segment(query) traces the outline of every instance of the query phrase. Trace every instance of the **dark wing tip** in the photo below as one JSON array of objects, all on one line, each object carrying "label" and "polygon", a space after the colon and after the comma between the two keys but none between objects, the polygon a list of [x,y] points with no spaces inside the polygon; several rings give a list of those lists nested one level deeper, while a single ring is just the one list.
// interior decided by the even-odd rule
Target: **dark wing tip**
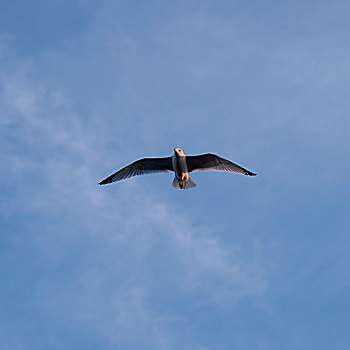
[{"label": "dark wing tip", "polygon": [[97,184],[102,185],[103,185],[107,184],[111,182],[110,180],[103,180]]},{"label": "dark wing tip", "polygon": [[245,175],[251,176],[255,176],[258,174],[249,171],[245,171]]}]

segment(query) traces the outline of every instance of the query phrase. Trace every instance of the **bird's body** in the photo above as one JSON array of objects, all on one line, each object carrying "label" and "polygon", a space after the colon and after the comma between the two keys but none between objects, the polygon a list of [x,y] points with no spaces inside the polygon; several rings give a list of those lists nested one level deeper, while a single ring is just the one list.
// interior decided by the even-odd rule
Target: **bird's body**
[{"label": "bird's body", "polygon": [[216,155],[210,153],[196,156],[186,156],[180,148],[176,148],[172,157],[158,158],[146,158],[136,161],[113,174],[99,183],[101,185],[125,179],[133,176],[146,174],[149,173],[174,172],[175,176],[172,185],[174,188],[183,189],[193,188],[197,186],[194,181],[190,178],[189,173],[193,171],[226,171],[251,176],[255,176],[256,174],[249,171],[238,165]]},{"label": "bird's body", "polygon": [[172,163],[175,175],[175,177],[173,183],[173,187],[177,188],[184,189],[185,185],[189,180],[188,169],[187,164],[186,157],[181,150],[177,149],[175,150],[174,148],[174,153],[172,157]]}]

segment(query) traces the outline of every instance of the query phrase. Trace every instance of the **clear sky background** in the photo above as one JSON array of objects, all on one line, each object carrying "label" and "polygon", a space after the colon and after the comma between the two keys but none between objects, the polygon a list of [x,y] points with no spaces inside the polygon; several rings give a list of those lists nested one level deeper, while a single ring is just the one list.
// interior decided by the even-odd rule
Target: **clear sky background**
[{"label": "clear sky background", "polygon": [[[327,349],[346,350],[350,348],[349,162],[350,142],[350,1],[184,1],[1,0],[0,9],[0,346],[2,350],[81,349],[248,350]],[[181,147],[186,154],[217,153],[259,174],[256,178],[220,173],[193,173],[196,190],[180,191],[171,188],[171,174],[144,176],[101,187],[96,183],[137,158],[170,156],[174,147]]]}]

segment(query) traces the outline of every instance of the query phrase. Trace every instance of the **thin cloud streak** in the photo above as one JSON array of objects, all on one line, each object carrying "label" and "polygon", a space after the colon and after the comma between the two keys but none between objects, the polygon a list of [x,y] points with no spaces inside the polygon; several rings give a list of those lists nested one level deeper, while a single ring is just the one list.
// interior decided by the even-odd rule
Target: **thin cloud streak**
[{"label": "thin cloud streak", "polygon": [[[9,209],[2,205],[4,212],[15,209],[25,215],[31,215],[42,223],[34,228],[32,239],[41,260],[48,262],[48,269],[60,270],[66,259],[75,261],[74,252],[78,253],[80,244],[85,251],[80,251],[81,259],[88,259],[89,263],[85,265],[79,259],[63,286],[59,279],[42,276],[33,281],[36,290],[35,301],[41,312],[48,312],[51,318],[65,318],[69,324],[79,323],[88,329],[106,336],[112,344],[133,343],[133,337],[140,339],[146,337],[157,349],[170,348],[171,326],[187,316],[175,312],[171,317],[163,310],[154,313],[149,298],[157,298],[159,288],[164,291],[176,290],[184,299],[210,303],[221,308],[231,308],[243,298],[261,295],[266,287],[263,268],[256,262],[249,262],[235,256],[235,250],[224,248],[212,229],[192,222],[191,214],[182,209],[175,210],[148,187],[142,186],[140,182],[120,183],[118,187],[98,187],[96,173],[103,162],[108,163],[108,155],[104,155],[103,145],[94,134],[94,130],[83,124],[78,115],[71,110],[68,97],[61,91],[53,91],[33,81],[28,73],[22,72],[2,78],[2,101],[7,101],[4,110],[9,119],[4,123],[11,126],[11,137],[28,149],[24,154],[13,149],[2,156],[9,184],[18,184],[14,191],[16,198]],[[30,181],[35,181],[36,185],[26,189]],[[115,137],[124,139],[121,130]],[[170,293],[170,298],[177,298],[175,294]],[[94,246],[100,250],[94,253]]]},{"label": "thin cloud streak", "polygon": [[[0,48],[0,153],[1,195],[5,200],[0,201],[1,235],[1,279],[5,287],[0,292],[3,311],[0,318],[4,348],[108,348],[195,349],[270,348],[326,349],[336,344],[338,349],[348,349],[348,284],[344,282],[344,267],[348,266],[348,198],[347,159],[349,122],[347,97],[348,73],[346,62],[348,17],[336,6],[287,3],[269,7],[246,3],[218,2],[167,4],[105,1],[96,6],[80,32],[68,26],[47,26],[38,33],[22,26],[28,35],[16,38]],[[102,178],[137,158],[168,155],[174,146],[181,147],[189,154],[215,152],[259,172],[254,181],[222,174],[194,174],[199,186],[191,193],[177,193],[170,188],[171,176],[140,177],[102,188],[96,185]],[[57,12],[41,11],[47,20],[62,24]],[[335,14],[338,25],[335,29],[329,22]],[[11,47],[22,45],[25,49],[11,52]]]}]

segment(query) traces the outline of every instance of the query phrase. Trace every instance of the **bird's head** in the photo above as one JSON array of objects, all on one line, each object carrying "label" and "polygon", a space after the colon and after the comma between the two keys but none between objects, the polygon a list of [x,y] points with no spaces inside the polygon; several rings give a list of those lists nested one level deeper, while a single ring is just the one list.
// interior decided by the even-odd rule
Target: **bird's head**
[{"label": "bird's head", "polygon": [[178,148],[174,148],[174,150],[175,154],[179,157],[184,157],[185,155],[183,151],[181,150],[183,149]]}]

